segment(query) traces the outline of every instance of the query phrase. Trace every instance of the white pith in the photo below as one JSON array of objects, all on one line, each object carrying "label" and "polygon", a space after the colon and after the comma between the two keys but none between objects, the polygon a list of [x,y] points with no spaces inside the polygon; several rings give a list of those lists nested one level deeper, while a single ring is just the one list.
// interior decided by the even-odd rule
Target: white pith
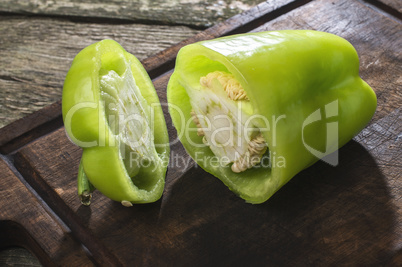
[{"label": "white pith", "polygon": [[[139,89],[132,74],[131,68],[127,65],[124,72],[121,76],[112,69],[100,75],[100,79],[101,99],[104,101],[107,119],[111,130],[116,135],[116,139],[120,142],[120,147],[123,148],[122,144],[127,145],[130,149],[141,157],[151,160],[157,160],[159,158],[155,149],[153,133],[151,129],[150,119],[150,108]],[[122,156],[124,156],[123,152],[122,150]]]},{"label": "white pith", "polygon": [[241,85],[232,74],[220,71],[216,71],[200,78],[200,88],[191,88],[188,92],[193,110],[192,113],[193,120],[197,126],[197,134],[203,137],[203,143],[210,147],[211,151],[221,160],[220,162],[227,164],[233,163],[231,167],[233,172],[242,172],[252,167],[260,162],[263,155],[266,151],[267,147],[265,140],[257,127],[253,125],[251,115],[252,108],[247,96]]}]

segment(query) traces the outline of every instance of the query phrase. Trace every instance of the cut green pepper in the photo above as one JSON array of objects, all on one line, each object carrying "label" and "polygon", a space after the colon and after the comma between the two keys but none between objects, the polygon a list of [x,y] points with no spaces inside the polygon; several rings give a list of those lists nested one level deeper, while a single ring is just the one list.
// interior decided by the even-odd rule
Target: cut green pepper
[{"label": "cut green pepper", "polygon": [[358,56],[352,45],[342,38],[328,33],[305,30],[288,30],[235,35],[196,43],[183,47],[178,53],[175,70],[170,79],[167,90],[170,113],[180,139],[189,155],[204,169],[218,178],[235,193],[250,203],[263,203],[298,173],[325,156],[324,160],[333,165],[337,165],[337,155],[331,154],[361,131],[373,116],[376,108],[376,97],[374,92],[359,76],[359,65]]},{"label": "cut green pepper", "polygon": [[169,154],[169,141],[165,121],[159,100],[150,78],[139,61],[132,55],[127,52],[117,43],[111,40],[103,40],[84,49],[75,57],[66,77],[63,89],[62,104],[63,118],[67,134],[74,143],[83,148],[83,153],[81,161],[83,171],[78,178],[78,189],[83,193],[93,191],[91,184],[106,196],[121,203],[126,206],[130,206],[134,203],[147,203],[157,201],[162,195]]}]

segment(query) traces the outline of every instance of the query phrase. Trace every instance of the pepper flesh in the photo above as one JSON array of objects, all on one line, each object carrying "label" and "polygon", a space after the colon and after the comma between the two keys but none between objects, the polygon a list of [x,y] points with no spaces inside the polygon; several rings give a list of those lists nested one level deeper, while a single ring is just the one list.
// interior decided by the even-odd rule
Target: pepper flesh
[{"label": "pepper flesh", "polygon": [[[263,155],[266,151],[266,145],[265,140],[261,133],[254,126],[249,129],[245,129],[247,122],[250,118],[249,114],[250,108],[248,98],[240,83],[236,80],[234,76],[228,73],[220,71],[216,71],[207,74],[205,77],[200,77],[201,90],[190,91],[191,97],[191,105],[196,111],[192,111],[193,120],[197,126],[198,135],[204,136],[203,141],[205,145],[209,146],[213,153],[221,160],[226,157],[226,164],[232,163],[231,168],[233,172],[241,172],[250,168],[259,163]],[[246,132],[245,130],[251,130]]]},{"label": "pepper flesh", "polygon": [[[364,128],[374,114],[376,107],[376,97],[374,91],[359,76],[359,63],[357,53],[351,44],[342,38],[328,33],[305,30],[287,30],[236,35],[196,43],[186,46],[180,50],[177,57],[175,70],[170,79],[168,86],[168,103],[179,108],[170,108],[170,113],[180,139],[189,155],[206,171],[216,176],[235,193],[250,203],[263,203],[299,172],[315,163],[320,158],[333,152],[346,143]],[[202,90],[202,80],[216,71],[231,74],[241,86],[249,100],[249,105],[238,109],[251,118],[256,132],[260,132],[268,148],[261,160],[260,164],[239,173],[234,173],[231,164],[215,164],[216,156],[221,157],[212,147],[203,144],[203,136],[198,136],[185,121],[192,118],[191,111],[198,115],[203,113],[196,107],[204,104],[210,109],[212,105],[205,101],[206,90]],[[323,113],[330,120],[334,120],[339,131],[331,131],[333,123],[325,120]],[[266,158],[270,164],[263,164]]]},{"label": "pepper flesh", "polygon": [[126,206],[130,203],[147,203],[157,201],[162,195],[169,154],[168,134],[164,118],[157,94],[149,77],[141,64],[135,57],[124,50],[119,44],[112,40],[103,40],[84,49],[75,57],[64,83],[62,100],[63,118],[67,134],[74,143],[83,148],[83,153],[81,161],[84,173],[92,185],[106,196],[121,203]]}]

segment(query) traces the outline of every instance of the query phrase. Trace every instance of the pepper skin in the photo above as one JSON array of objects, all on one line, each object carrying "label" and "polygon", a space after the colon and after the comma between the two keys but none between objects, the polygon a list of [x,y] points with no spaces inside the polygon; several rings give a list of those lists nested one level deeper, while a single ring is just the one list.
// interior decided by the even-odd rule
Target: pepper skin
[{"label": "pepper skin", "polygon": [[[359,76],[359,62],[357,53],[351,44],[342,38],[328,33],[306,30],[286,30],[267,32],[241,34],[200,42],[183,47],[178,53],[175,70],[170,79],[167,90],[169,110],[180,140],[188,153],[203,169],[217,177],[231,190],[249,203],[263,203],[298,173],[344,145],[365,127],[375,112],[377,101],[374,91]],[[245,126],[245,120],[238,119],[240,115],[247,118],[253,132],[242,134],[244,129],[234,130],[236,125]],[[231,133],[238,139],[237,143],[229,142],[228,145],[220,146]],[[230,115],[226,122],[215,120],[212,115]],[[228,130],[214,135],[212,129],[219,130],[223,123]],[[254,141],[263,145],[256,151],[250,144]],[[326,161],[333,165],[338,164],[332,153],[332,160]],[[247,159],[243,164],[235,161]],[[234,116],[236,109],[239,116]]]},{"label": "pepper skin", "polygon": [[[68,72],[64,83],[62,99],[63,118],[67,134],[74,143],[83,148],[81,163],[85,175],[79,175],[79,185],[92,185],[106,196],[129,207],[134,203],[147,203],[157,201],[162,195],[169,154],[169,142],[167,130],[164,118],[157,94],[149,77],[142,65],[135,57],[124,50],[119,44],[112,40],[104,40],[87,47],[77,54]],[[81,177],[88,178],[89,182],[80,183]]]}]

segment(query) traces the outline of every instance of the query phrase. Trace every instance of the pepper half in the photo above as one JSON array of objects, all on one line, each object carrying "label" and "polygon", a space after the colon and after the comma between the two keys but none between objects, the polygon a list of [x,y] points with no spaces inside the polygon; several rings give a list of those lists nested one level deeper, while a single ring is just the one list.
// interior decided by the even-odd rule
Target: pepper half
[{"label": "pepper half", "polygon": [[156,201],[161,197],[164,187],[165,177],[169,155],[169,140],[165,121],[159,100],[153,85],[147,73],[136,57],[126,51],[116,42],[112,40],[104,40],[87,47],[76,55],[68,72],[64,83],[62,99],[63,118],[67,134],[74,143],[83,148],[79,178],[79,191],[83,185],[93,186],[109,198],[120,202],[126,206],[130,206],[134,203],[147,203]]},{"label": "pepper half", "polygon": [[170,113],[179,138],[188,153],[203,169],[217,177],[235,193],[250,203],[263,203],[298,173],[325,156],[326,161],[333,165],[337,164],[337,155],[331,154],[350,140],[365,127],[375,112],[377,101],[374,91],[359,76],[359,62],[357,53],[351,44],[342,38],[328,33],[306,30],[287,30],[279,31],[240,34],[196,43],[183,47],[178,53],[175,70],[170,79],[167,90]]}]

